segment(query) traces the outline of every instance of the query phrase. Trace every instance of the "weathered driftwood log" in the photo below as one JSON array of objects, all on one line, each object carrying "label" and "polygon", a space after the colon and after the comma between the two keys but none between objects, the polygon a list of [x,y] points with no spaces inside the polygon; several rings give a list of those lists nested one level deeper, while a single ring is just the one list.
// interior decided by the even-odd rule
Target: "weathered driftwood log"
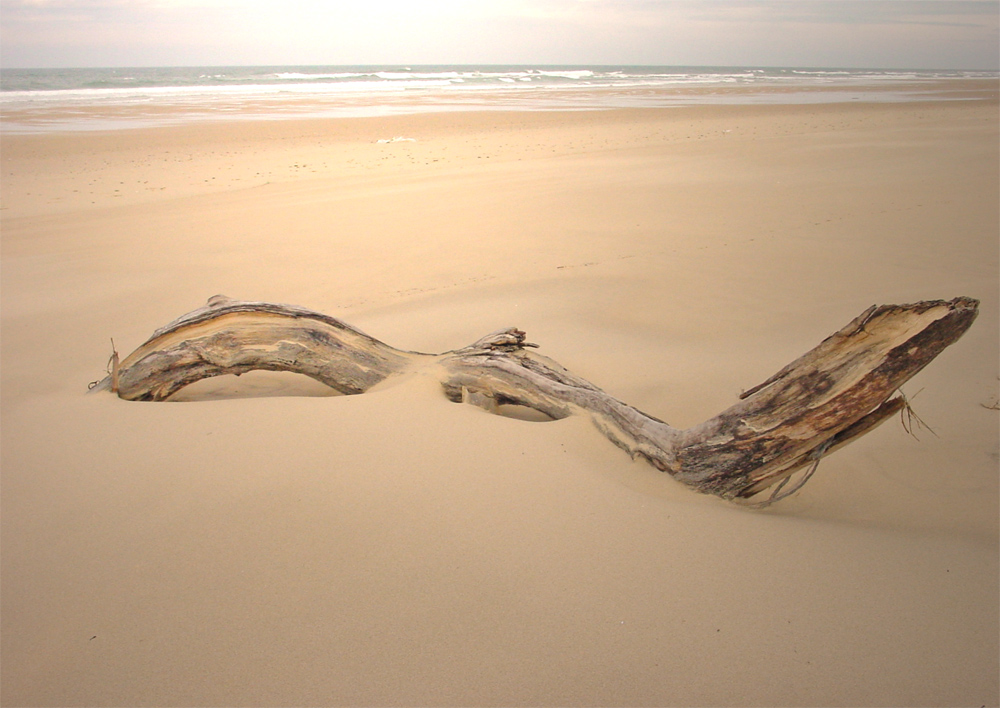
[{"label": "weathered driftwood log", "polygon": [[524,332],[514,328],[497,331],[464,348],[435,355],[398,350],[333,317],[295,306],[239,301],[216,295],[208,304],[168,324],[117,365],[94,389],[113,390],[125,400],[164,400],[188,384],[212,376],[264,369],[305,374],[345,394],[358,394],[387,379],[427,366],[438,372],[445,394],[452,400],[470,402],[492,410],[505,403],[526,406],[558,420],[574,414],[587,415],[612,442],[696,490],[733,500],[750,498],[777,484],[779,490],[789,476],[870,430],[907,405],[897,389],[967,330],[977,315],[978,302],[970,298],[873,307],[762,384],[746,391],[739,402],[710,420],[686,430],[677,429],[618,400],[548,358],[531,351]]}]

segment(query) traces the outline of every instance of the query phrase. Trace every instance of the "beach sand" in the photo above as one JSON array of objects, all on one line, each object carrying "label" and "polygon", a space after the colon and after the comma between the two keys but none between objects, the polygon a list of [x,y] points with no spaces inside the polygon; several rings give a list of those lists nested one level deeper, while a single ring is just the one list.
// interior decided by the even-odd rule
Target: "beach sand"
[{"label": "beach sand", "polygon": [[[230,121],[115,132],[2,137],[2,705],[636,705],[996,705],[998,701],[998,307],[998,117],[995,87],[989,100],[865,104],[697,107],[568,112],[458,112],[343,120]],[[85,391],[104,371],[113,343],[124,356],[162,325],[218,294],[301,305],[336,316],[399,348],[436,352],[461,347],[500,327],[519,326],[545,353],[611,394],[680,428],[706,420],[871,305],[968,295],[983,301],[973,329],[903,388],[928,430],[891,422],[828,458],[801,493],[763,512],[698,495],[613,446],[587,421],[529,422],[449,403],[433,382],[416,377],[362,396],[336,396],[298,375],[258,374],[200,382],[171,403],[136,403]]]}]

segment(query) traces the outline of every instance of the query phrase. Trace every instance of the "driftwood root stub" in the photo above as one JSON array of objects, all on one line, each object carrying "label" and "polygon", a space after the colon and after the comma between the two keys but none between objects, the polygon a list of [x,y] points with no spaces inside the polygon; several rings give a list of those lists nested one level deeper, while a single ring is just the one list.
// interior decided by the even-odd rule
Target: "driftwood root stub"
[{"label": "driftwood root stub", "polygon": [[361,394],[379,383],[425,367],[438,373],[445,395],[452,400],[473,403],[492,411],[505,404],[525,405],[554,419],[586,414],[613,443],[696,490],[732,500],[751,498],[772,487],[772,501],[792,474],[808,465],[811,474],[822,457],[863,435],[906,406],[898,388],[966,332],[978,314],[978,301],[970,298],[873,307],[761,384],[745,391],[736,404],[711,419],[686,430],[677,429],[618,400],[536,351],[523,331],[510,327],[492,333],[463,348],[434,355],[396,349],[333,317],[299,307],[261,302],[236,301],[221,295],[163,327],[117,365],[93,390],[114,390],[123,399],[160,401],[199,379],[263,369],[305,374],[345,394]]}]

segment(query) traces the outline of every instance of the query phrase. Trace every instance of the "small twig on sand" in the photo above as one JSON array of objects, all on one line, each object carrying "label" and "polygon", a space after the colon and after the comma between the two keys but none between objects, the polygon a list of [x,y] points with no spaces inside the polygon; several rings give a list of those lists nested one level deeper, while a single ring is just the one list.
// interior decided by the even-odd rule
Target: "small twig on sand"
[{"label": "small twig on sand", "polygon": [[[919,441],[919,437],[914,433],[917,427],[927,430],[936,437],[938,437],[936,432],[920,418],[911,405],[910,400],[900,388],[898,392],[904,403],[903,407],[900,411],[900,417],[903,428],[910,435]],[[924,389],[920,389],[912,398],[916,398]]]},{"label": "small twig on sand", "polygon": [[[113,339],[111,337],[112,353],[106,365],[106,373],[110,376],[111,382],[111,391],[117,393],[119,389],[119,381],[120,359],[119,354],[116,349]],[[103,383],[102,381],[93,381],[88,384],[88,390],[92,390],[99,385]]]},{"label": "small twig on sand", "polygon": [[112,349],[112,353],[109,364],[111,379],[111,391],[116,393],[119,388],[119,367],[120,359],[114,343],[113,338],[111,338]]},{"label": "small twig on sand", "polygon": [[[986,403],[980,403],[981,406],[987,410],[1000,411],[1000,395],[993,395],[993,402],[988,404]],[[1000,376],[998,376],[996,380],[1000,381]]]}]

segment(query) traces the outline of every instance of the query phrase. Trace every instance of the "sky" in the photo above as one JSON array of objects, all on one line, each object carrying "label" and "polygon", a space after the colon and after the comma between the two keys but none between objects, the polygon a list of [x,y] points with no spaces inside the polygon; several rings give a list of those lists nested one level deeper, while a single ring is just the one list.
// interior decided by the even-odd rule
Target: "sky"
[{"label": "sky", "polygon": [[159,66],[415,64],[515,64],[834,67],[857,68],[1000,69],[1000,0],[1,0],[0,5],[0,68]]}]

